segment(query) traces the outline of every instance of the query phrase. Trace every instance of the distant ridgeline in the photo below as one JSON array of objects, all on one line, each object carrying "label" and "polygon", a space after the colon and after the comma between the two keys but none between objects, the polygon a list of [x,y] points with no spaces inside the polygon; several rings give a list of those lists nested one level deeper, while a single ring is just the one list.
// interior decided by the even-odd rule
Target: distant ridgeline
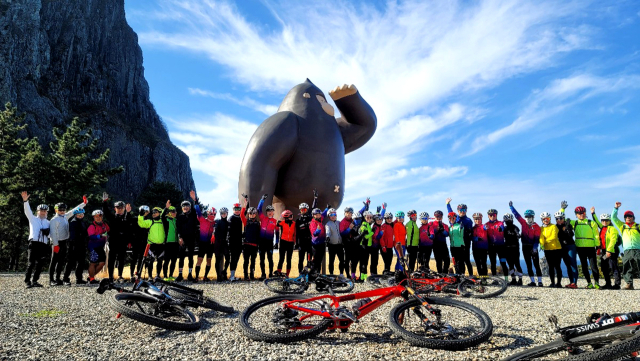
[{"label": "distant ridgeline", "polygon": [[28,136],[37,136],[43,147],[47,149],[52,137],[52,128],[62,126],[76,116],[86,121],[100,140],[96,153],[111,148],[108,167],[124,166],[125,171],[110,178],[106,190],[130,202],[135,200],[149,184],[155,181],[172,182],[186,197],[190,189],[195,189],[188,157],[170,142],[167,131],[149,99],[149,87],[144,77],[143,58],[136,34],[126,23],[123,0],[96,1],[78,0],[53,1],[45,0],[23,0],[11,2],[0,1],[0,105],[10,101],[22,113],[27,113]]}]

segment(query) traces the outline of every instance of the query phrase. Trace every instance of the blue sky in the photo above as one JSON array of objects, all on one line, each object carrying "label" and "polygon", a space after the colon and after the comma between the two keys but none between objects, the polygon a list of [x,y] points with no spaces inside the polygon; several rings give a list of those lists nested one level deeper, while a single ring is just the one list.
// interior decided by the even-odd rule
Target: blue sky
[{"label": "blue sky", "polygon": [[203,201],[219,208],[235,202],[239,168],[247,142],[258,125],[274,112],[289,89],[308,78],[326,92],[338,85],[354,83],[378,115],[378,131],[369,143],[346,157],[345,205],[357,206],[366,195],[375,203],[388,202],[390,211],[414,209],[430,212],[444,208],[445,198],[452,197],[454,205],[464,201],[472,212],[495,208],[504,213],[513,199],[516,209],[555,212],[564,198],[572,208],[581,205],[609,213],[615,200],[623,202],[623,208],[638,211],[640,179],[640,102],[640,4],[632,1],[604,2],[503,1],[363,2],[352,1],[298,2],[178,0],[174,1],[126,1],[127,20],[138,35],[144,55],[145,74],[156,110],[167,124],[172,141],[189,155],[198,192]]}]

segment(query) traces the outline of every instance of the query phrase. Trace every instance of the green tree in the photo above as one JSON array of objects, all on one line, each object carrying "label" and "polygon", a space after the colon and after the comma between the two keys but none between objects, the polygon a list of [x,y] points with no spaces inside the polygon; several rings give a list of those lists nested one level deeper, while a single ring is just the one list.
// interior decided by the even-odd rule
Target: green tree
[{"label": "green tree", "polygon": [[183,200],[183,195],[173,182],[156,181],[149,185],[140,195],[135,202],[136,206],[148,205],[150,208],[157,207],[164,208],[167,200],[170,200],[173,206],[179,208],[180,204]]},{"label": "green tree", "polygon": [[109,158],[109,148],[95,157],[92,156],[99,144],[99,139],[93,137],[92,129],[87,126],[86,122],[75,117],[64,131],[57,128],[53,130],[54,141],[50,143],[51,153],[47,159],[50,170],[50,175],[46,191],[46,200],[50,202],[63,202],[73,207],[80,202],[84,194],[89,194],[91,201],[97,204],[102,201],[100,192],[110,177],[125,170],[122,166],[111,168],[105,166]]}]

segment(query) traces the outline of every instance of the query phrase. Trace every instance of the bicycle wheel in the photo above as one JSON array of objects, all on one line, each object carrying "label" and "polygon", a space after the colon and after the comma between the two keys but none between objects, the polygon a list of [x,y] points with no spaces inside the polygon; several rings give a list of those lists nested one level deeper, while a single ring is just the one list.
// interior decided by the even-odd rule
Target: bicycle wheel
[{"label": "bicycle wheel", "polygon": [[399,304],[392,309],[389,315],[388,323],[392,331],[413,345],[430,348],[455,351],[465,349],[479,344],[488,340],[492,333],[493,327],[492,322],[488,315],[479,309],[467,303],[447,298],[425,298],[426,302],[435,309],[440,311],[440,317],[437,317],[424,309],[418,299],[413,299]]},{"label": "bicycle wheel", "polygon": [[264,281],[264,283],[270,291],[280,294],[301,294],[305,292],[308,288],[309,284],[303,281],[297,279],[289,278],[284,279],[282,278],[269,278]]},{"label": "bicycle wheel", "polygon": [[457,290],[462,297],[484,298],[488,298],[495,297],[505,292],[508,286],[507,282],[503,278],[497,277],[481,277],[483,278],[465,279],[460,283]]},{"label": "bicycle wheel", "polygon": [[615,360],[640,350],[640,332],[635,332],[637,326],[622,326],[608,330],[577,337],[566,342],[559,338],[549,343],[543,345],[537,346],[505,358],[503,361],[532,360],[545,360],[558,359],[579,361],[596,360]]},{"label": "bicycle wheel", "polygon": [[189,331],[196,330],[201,327],[201,322],[199,318],[187,309],[177,305],[159,305],[157,300],[151,297],[145,295],[133,293],[117,293],[110,300],[110,305],[113,310],[131,319],[148,324],[166,329],[174,330]]},{"label": "bicycle wheel", "polygon": [[176,288],[172,286],[167,286],[165,290],[171,297],[178,299],[184,300],[198,304],[199,307],[210,309],[221,312],[230,314],[235,312],[233,307],[222,303],[215,300],[209,297],[203,295],[179,288]]},{"label": "bicycle wheel", "polygon": [[348,279],[343,276],[336,276],[330,277],[325,276],[321,282],[320,279],[316,279],[316,290],[319,292],[326,292],[327,287],[331,287],[334,293],[347,293],[353,290],[355,286],[355,284],[352,280]]},{"label": "bicycle wheel", "polygon": [[[248,338],[258,341],[285,343],[307,339],[315,336],[323,332],[332,324],[333,320],[323,317],[317,316],[305,317],[310,315],[309,314],[286,308],[282,306],[283,301],[301,300],[305,297],[297,295],[280,295],[259,301],[247,307],[241,314],[239,318],[240,325],[243,332]],[[320,310],[321,305],[318,303],[304,303],[305,308],[310,309]]]}]

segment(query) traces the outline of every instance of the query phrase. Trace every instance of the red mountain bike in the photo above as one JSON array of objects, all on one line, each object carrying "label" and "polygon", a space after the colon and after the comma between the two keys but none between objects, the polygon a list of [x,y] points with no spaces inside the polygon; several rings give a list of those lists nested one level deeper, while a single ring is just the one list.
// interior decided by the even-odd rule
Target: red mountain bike
[{"label": "red mountain bike", "polygon": [[[457,300],[442,298],[426,298],[416,293],[412,287],[412,280],[402,273],[397,285],[348,295],[336,296],[329,287],[329,295],[325,295],[307,298],[299,295],[285,295],[268,298],[257,302],[246,308],[240,316],[239,321],[244,334],[251,339],[259,341],[287,343],[311,338],[327,330],[337,329],[346,333],[352,324],[379,307],[395,298],[401,298],[405,300],[394,307],[388,316],[388,325],[394,333],[416,346],[449,350],[460,350],[477,345],[489,339],[492,333],[493,325],[488,315],[474,306]],[[402,267],[407,270],[400,244],[396,248]],[[352,302],[351,306],[345,306],[346,302]]]}]

